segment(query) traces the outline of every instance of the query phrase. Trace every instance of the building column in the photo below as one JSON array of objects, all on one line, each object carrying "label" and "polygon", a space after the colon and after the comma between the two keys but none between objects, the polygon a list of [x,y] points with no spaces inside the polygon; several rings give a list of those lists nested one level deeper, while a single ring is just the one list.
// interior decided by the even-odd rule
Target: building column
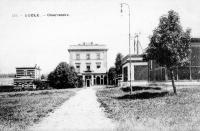
[{"label": "building column", "polygon": [[103,83],[101,84],[105,85],[105,83],[104,79],[105,75],[103,75]]},{"label": "building column", "polygon": [[100,74],[99,78],[100,77],[100,85],[102,85],[102,81],[101,80],[102,79]]},{"label": "building column", "polygon": [[131,75],[131,79],[132,77],[131,82],[134,82],[135,78],[135,71],[134,67],[135,67],[134,63],[130,64],[132,65],[131,68],[131,72],[132,70]]},{"label": "building column", "polygon": [[91,86],[94,85],[94,81],[93,78],[94,80],[94,75],[91,75]]},{"label": "building column", "polygon": [[83,75],[83,86],[86,86],[85,77],[85,75]]}]

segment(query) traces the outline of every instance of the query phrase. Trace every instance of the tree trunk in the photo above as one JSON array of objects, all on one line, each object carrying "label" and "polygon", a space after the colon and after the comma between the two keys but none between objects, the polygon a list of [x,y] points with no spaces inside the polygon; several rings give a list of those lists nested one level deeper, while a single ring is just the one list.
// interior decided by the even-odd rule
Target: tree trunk
[{"label": "tree trunk", "polygon": [[165,81],[169,81],[168,80],[167,67],[166,69],[165,67]]},{"label": "tree trunk", "polygon": [[174,80],[174,73],[173,69],[170,70],[171,74],[171,77],[173,89],[175,96],[177,94],[176,89],[175,83]]}]

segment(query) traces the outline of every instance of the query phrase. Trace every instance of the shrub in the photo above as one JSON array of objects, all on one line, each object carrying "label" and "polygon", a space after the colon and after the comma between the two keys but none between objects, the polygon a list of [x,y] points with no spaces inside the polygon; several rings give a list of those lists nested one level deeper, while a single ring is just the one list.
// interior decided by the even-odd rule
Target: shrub
[{"label": "shrub", "polygon": [[77,85],[78,89],[79,88],[83,87],[83,80],[81,76],[78,76]]},{"label": "shrub", "polygon": [[80,79],[75,71],[74,67],[69,65],[65,62],[61,62],[56,68],[55,70],[51,72],[48,76],[48,81],[50,86],[54,88],[60,89],[67,88],[73,88],[82,86],[81,81],[81,77]]},{"label": "shrub", "polygon": [[41,90],[49,88],[48,87],[48,83],[45,81],[38,80],[34,80],[33,83],[35,86],[36,84],[36,89]]}]

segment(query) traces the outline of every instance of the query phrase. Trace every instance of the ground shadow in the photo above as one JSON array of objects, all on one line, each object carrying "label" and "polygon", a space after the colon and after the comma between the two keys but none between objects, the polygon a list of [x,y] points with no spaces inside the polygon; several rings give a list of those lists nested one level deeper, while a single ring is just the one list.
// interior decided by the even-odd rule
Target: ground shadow
[{"label": "ground shadow", "polygon": [[127,94],[122,96],[116,97],[115,98],[120,100],[127,99],[133,99],[131,100],[138,99],[147,99],[161,97],[168,95],[170,93],[168,91],[156,92],[151,92],[143,91],[145,92],[141,92],[132,94]]},{"label": "ground shadow", "polygon": [[[161,90],[161,87],[155,87],[141,86],[132,86],[132,91],[146,90]],[[121,88],[122,91],[126,92],[130,92],[130,87],[124,87],[126,88]]]},{"label": "ground shadow", "polygon": [[112,85],[107,85],[106,88],[116,88],[118,86]]}]

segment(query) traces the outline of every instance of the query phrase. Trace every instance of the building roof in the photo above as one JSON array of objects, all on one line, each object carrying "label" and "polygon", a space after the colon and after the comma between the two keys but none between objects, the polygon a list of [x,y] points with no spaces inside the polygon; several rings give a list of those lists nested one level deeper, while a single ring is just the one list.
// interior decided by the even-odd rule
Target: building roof
[{"label": "building roof", "polygon": [[[139,55],[131,54],[131,58],[131,62],[147,62],[143,60],[143,56],[141,54]],[[122,60],[122,64],[124,64],[130,61],[129,59],[130,57],[129,58],[130,55],[126,55]]]},{"label": "building roof", "polygon": [[16,67],[16,69],[34,69],[41,70],[39,66],[35,65],[36,66],[28,66]]},{"label": "building roof", "polygon": [[95,44],[92,42],[88,43],[84,42],[84,43],[76,45],[70,45],[68,49],[68,51],[76,51],[80,50],[84,51],[82,50],[86,51],[85,50],[89,51],[98,50],[103,50],[107,51],[108,50],[106,46],[107,45],[99,44]]},{"label": "building roof", "polygon": [[[142,55],[140,54],[141,55],[131,54],[131,58],[142,58]],[[127,58],[128,60],[130,55],[126,55],[123,59],[123,61],[127,60]]]}]

